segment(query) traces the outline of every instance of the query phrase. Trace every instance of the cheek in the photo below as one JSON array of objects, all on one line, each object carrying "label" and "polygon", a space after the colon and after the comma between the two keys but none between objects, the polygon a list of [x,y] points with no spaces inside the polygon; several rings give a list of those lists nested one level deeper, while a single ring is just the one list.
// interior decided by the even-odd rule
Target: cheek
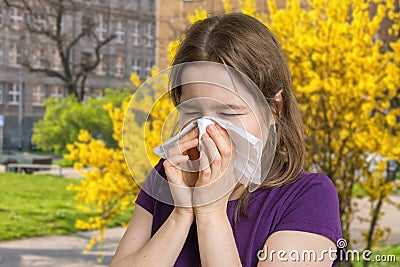
[{"label": "cheek", "polygon": [[244,126],[246,131],[250,133],[256,137],[260,139],[262,139],[262,134],[261,134],[259,121],[257,120],[253,114],[245,116],[242,120],[243,126]]}]

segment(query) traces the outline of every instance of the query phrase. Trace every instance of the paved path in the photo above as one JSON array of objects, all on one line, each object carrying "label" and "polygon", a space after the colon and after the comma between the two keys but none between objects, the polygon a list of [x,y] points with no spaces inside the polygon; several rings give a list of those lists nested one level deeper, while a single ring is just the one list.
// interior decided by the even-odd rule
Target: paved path
[{"label": "paved path", "polygon": [[[82,178],[82,175],[77,172],[74,168],[70,167],[63,167],[62,169],[62,173],[63,177],[68,178]],[[56,169],[50,169],[52,170],[40,171],[35,171],[34,174],[51,174],[57,176],[59,175],[59,171]],[[5,167],[4,165],[0,165],[0,172],[5,172]]]},{"label": "paved path", "polygon": [[[384,203],[382,209],[384,213],[380,221],[380,227],[391,227],[391,232],[388,239],[383,243],[390,244],[400,244],[400,212],[395,206]],[[358,211],[354,214],[352,223],[350,229],[354,239],[358,241],[359,245],[353,247],[359,248],[360,243],[361,244],[362,239],[360,235],[360,231],[364,231],[369,228],[369,224],[364,222],[362,224],[357,218],[357,216],[360,216],[369,218],[369,214],[370,204],[366,199],[357,199],[358,207],[357,207]],[[400,205],[400,195],[397,194],[390,196],[390,199],[399,205]]]},{"label": "paved path", "polygon": [[92,231],[88,232],[80,232],[73,236],[52,236],[0,242],[0,267],[101,267],[109,265],[120,240],[125,230],[124,228],[120,227],[107,230],[105,234],[104,259],[102,263],[97,263],[98,253],[98,246],[95,246],[93,250],[86,255],[82,252],[91,237],[96,236],[96,232]]}]

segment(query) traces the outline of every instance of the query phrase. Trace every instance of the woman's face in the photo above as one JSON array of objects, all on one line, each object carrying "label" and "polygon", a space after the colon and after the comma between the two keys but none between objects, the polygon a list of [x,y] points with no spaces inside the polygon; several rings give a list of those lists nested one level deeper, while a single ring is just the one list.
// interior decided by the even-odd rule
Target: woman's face
[{"label": "woman's face", "polygon": [[256,137],[262,140],[262,136],[260,128],[262,121],[255,113],[255,107],[254,103],[251,103],[252,98],[250,94],[244,90],[239,90],[238,94],[231,90],[219,85],[201,82],[195,82],[191,83],[185,84],[182,87],[180,103],[178,107],[180,114],[180,122],[181,126],[185,126],[194,119],[205,116],[216,117],[230,122],[236,126],[242,128]]}]

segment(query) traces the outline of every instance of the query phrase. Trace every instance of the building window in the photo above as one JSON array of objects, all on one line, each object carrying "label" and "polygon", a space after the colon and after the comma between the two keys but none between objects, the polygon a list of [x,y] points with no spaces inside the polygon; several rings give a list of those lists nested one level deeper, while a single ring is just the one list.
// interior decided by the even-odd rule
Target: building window
[{"label": "building window", "polygon": [[123,57],[116,57],[115,60],[115,70],[114,75],[117,77],[123,77],[124,75],[124,62]]},{"label": "building window", "polygon": [[92,17],[86,15],[82,17],[81,25],[81,29],[82,33],[85,33],[83,34],[89,36],[91,31],[90,31],[93,21],[92,22]]},{"label": "building window", "polygon": [[133,27],[132,38],[133,36],[132,44],[135,46],[140,46],[140,26],[139,21],[134,21],[133,23]]},{"label": "building window", "polygon": [[33,21],[34,23],[35,28],[38,30],[43,31],[47,30],[47,22],[44,17],[43,15],[34,15]]},{"label": "building window", "polygon": [[23,20],[23,14],[22,9],[14,7],[11,8],[10,18],[11,26],[14,28],[12,29],[18,30],[22,28]]},{"label": "building window", "polygon": [[113,64],[114,59],[110,56],[104,55],[104,70],[106,74],[107,75],[112,76],[114,71]]},{"label": "building window", "polygon": [[150,0],[149,3],[149,10],[151,11],[155,11],[156,7],[155,4],[155,0]]},{"label": "building window", "polygon": [[135,72],[137,76],[140,77],[141,65],[141,60],[139,59],[133,58],[132,61],[132,65],[131,70],[134,74]]},{"label": "building window", "polygon": [[32,66],[36,68],[43,68],[44,66],[45,56],[45,52],[43,47],[35,47],[33,51],[33,59]]},{"label": "building window", "polygon": [[116,41],[119,43],[124,43],[125,41],[125,31],[124,31],[122,22],[117,22],[116,25],[116,32],[115,30],[116,37]]},{"label": "building window", "polygon": [[[57,20],[55,16],[49,16],[48,18],[48,22],[50,30],[54,33],[56,33],[57,29]],[[64,30],[65,16],[66,15],[62,16],[60,24],[60,32],[63,32]]]},{"label": "building window", "polygon": [[2,65],[3,61],[3,44],[0,44],[0,65]]},{"label": "building window", "polygon": [[145,30],[145,35],[144,33],[145,39],[145,43],[146,47],[153,47],[154,45],[155,32],[154,31],[155,28],[153,24],[151,23],[146,23]]},{"label": "building window", "polygon": [[107,32],[107,26],[102,15],[99,15],[98,19],[98,23],[95,31],[100,41],[106,40],[105,39]]},{"label": "building window", "polygon": [[32,102],[33,106],[42,106],[44,105],[45,97],[45,90],[43,85],[35,85],[33,88],[32,92],[32,96],[33,100]]},{"label": "building window", "polygon": [[56,99],[63,98],[64,94],[63,93],[63,87],[58,85],[55,85],[50,87],[50,97]]},{"label": "building window", "polygon": [[1,27],[4,23],[3,9],[5,8],[3,6],[0,2],[0,25]]},{"label": "building window", "polygon": [[11,83],[9,84],[8,93],[8,104],[11,105],[18,105],[19,103],[20,96],[19,92],[18,83]]},{"label": "building window", "polygon": [[4,83],[0,83],[0,104],[3,104],[3,97],[4,99],[3,95]]},{"label": "building window", "polygon": [[58,71],[62,69],[62,64],[61,59],[60,57],[57,49],[52,49],[51,56],[51,68]]},{"label": "building window", "polygon": [[149,78],[151,75],[151,71],[153,66],[153,62],[149,60],[146,60],[145,63],[144,72],[144,76],[145,78]]},{"label": "building window", "polygon": [[106,71],[107,71],[106,67],[107,67],[105,63],[105,56],[102,54],[101,53],[98,65],[96,66],[95,73],[100,76],[102,76],[106,75]]},{"label": "building window", "polygon": [[9,55],[10,59],[9,62],[11,66],[20,66],[21,62],[21,59],[20,46],[16,44],[12,44],[10,47]]},{"label": "building window", "polygon": [[85,66],[87,66],[91,64],[92,54],[89,52],[82,52],[81,55],[81,63]]}]

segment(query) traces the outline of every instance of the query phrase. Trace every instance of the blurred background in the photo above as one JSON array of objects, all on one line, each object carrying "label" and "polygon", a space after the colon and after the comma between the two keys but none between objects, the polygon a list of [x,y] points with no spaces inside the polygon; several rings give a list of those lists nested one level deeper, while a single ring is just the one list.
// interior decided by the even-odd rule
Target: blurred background
[{"label": "blurred background", "polygon": [[[260,20],[276,35],[286,55],[293,77],[293,88],[304,117],[307,147],[307,170],[328,174],[338,190],[343,233],[348,249],[371,250],[373,260],[351,259],[342,266],[398,266],[400,261],[400,141],[400,17],[399,0],[129,0],[85,0],[0,0],[0,266],[107,266],[130,218],[139,188],[132,177],[145,177],[151,170],[142,162],[149,161],[154,165],[159,159],[150,150],[161,143],[159,127],[174,107],[169,100],[162,98],[152,111],[147,121],[133,116],[123,127],[125,112],[150,110],[167,85],[158,79],[151,92],[129,104],[130,99],[140,85],[160,70],[168,67],[187,28],[193,23],[215,14],[242,12]],[[145,148],[141,143],[124,147],[122,132],[142,134],[143,128],[150,129]],[[123,149],[132,160],[139,161],[138,167],[126,166]]]}]

